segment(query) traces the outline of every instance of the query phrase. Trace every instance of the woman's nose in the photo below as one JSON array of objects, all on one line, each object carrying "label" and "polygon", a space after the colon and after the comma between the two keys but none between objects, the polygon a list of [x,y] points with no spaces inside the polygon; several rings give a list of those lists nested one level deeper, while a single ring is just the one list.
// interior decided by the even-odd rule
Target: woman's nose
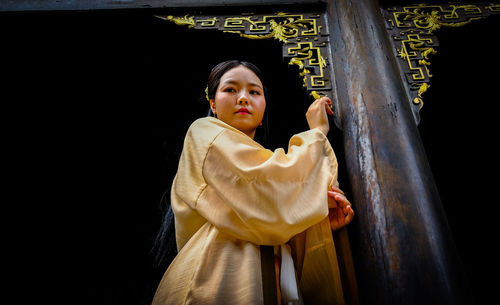
[{"label": "woman's nose", "polygon": [[241,104],[239,105],[243,104],[247,105],[249,103],[246,94],[242,93],[244,94],[241,94],[238,100],[238,104]]}]

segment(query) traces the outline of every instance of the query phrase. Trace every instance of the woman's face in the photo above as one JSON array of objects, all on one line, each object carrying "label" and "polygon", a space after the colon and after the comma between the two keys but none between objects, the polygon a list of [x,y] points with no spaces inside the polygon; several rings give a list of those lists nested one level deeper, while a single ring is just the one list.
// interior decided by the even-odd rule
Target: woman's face
[{"label": "woman's face", "polygon": [[266,105],[264,94],[263,86],[258,76],[251,70],[244,66],[238,66],[229,70],[221,77],[219,85],[216,92],[215,99],[210,101],[212,111],[216,114],[217,118],[243,132],[253,139],[257,128],[261,123],[263,118]]}]

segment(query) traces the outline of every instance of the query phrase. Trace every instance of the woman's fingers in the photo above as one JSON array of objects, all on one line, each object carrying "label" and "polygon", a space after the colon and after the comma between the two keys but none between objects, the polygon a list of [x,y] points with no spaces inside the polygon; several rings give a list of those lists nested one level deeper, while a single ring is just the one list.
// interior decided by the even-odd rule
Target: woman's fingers
[{"label": "woman's fingers", "polygon": [[332,109],[332,102],[330,98],[326,97],[325,98],[325,108],[328,115],[333,115],[334,113]]},{"label": "woman's fingers", "polygon": [[337,187],[333,185],[331,185],[330,188],[332,191],[340,193],[344,195],[346,194],[342,191],[342,190]]},{"label": "woman's fingers", "polygon": [[354,216],[354,211],[351,206],[346,206],[348,207],[344,210],[340,211],[340,209],[331,209],[330,208],[328,217],[329,215],[330,226],[333,231],[337,230],[349,224],[353,220]]},{"label": "woman's fingers", "polygon": [[323,97],[323,98],[315,100],[309,107],[306,113],[306,118],[310,129],[318,128],[321,131],[327,136],[329,129],[329,123],[326,108],[326,102],[327,97]]},{"label": "woman's fingers", "polygon": [[342,191],[338,187],[334,186],[330,186],[330,190],[327,191],[328,197],[328,201],[330,224],[332,230],[337,230],[348,224],[353,220],[354,216],[354,211],[351,204]]},{"label": "woman's fingers", "polygon": [[334,208],[339,207],[343,209],[351,205],[350,201],[342,194],[337,192],[331,191],[327,191],[328,197],[328,207],[330,208]]},{"label": "woman's fingers", "polygon": [[335,199],[335,193],[331,191],[328,191],[328,208],[337,208],[338,206],[338,205]]},{"label": "woman's fingers", "polygon": [[344,213],[345,217],[345,224],[349,224],[353,219],[355,214],[354,211],[351,206],[347,206]]},{"label": "woman's fingers", "polygon": [[342,207],[342,208],[348,205],[352,205],[351,204],[348,199],[344,195],[337,192],[332,191],[328,191],[328,197],[334,199],[338,206]]},{"label": "woman's fingers", "polygon": [[325,110],[328,115],[333,115],[334,113],[332,109],[332,102],[330,98],[326,96],[324,96],[319,99],[315,100],[314,104],[321,104],[323,105]]}]

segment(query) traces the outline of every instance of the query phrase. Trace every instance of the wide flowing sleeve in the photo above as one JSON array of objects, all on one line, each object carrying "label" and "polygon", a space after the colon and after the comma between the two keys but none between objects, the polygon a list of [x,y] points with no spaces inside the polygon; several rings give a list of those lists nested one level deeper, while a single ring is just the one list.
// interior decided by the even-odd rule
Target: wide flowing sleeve
[{"label": "wide flowing sleeve", "polygon": [[337,159],[326,137],[317,128],[293,136],[290,141],[287,154],[282,148],[272,151],[264,148],[245,135],[228,129],[217,135],[210,145],[202,165],[202,175],[206,183],[193,208],[205,219],[223,232],[259,245],[275,245],[285,243],[292,237],[324,219],[328,214],[328,204],[327,191],[329,186],[337,182]]}]

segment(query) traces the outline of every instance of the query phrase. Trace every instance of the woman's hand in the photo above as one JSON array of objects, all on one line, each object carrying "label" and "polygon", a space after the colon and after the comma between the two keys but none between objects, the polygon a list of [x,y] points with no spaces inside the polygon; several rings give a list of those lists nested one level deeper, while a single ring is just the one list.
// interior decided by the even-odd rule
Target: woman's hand
[{"label": "woman's hand", "polygon": [[331,186],[328,192],[328,197],[329,217],[331,229],[335,231],[343,227],[351,222],[354,216],[354,212],[352,208],[351,204],[347,199],[344,194],[341,190],[333,186]]},{"label": "woman's hand", "polygon": [[307,121],[310,129],[317,128],[322,131],[325,136],[326,136],[329,130],[329,124],[327,115],[333,115],[333,112],[330,106],[332,104],[331,99],[325,96],[321,98],[314,101],[310,106],[306,114]]}]

